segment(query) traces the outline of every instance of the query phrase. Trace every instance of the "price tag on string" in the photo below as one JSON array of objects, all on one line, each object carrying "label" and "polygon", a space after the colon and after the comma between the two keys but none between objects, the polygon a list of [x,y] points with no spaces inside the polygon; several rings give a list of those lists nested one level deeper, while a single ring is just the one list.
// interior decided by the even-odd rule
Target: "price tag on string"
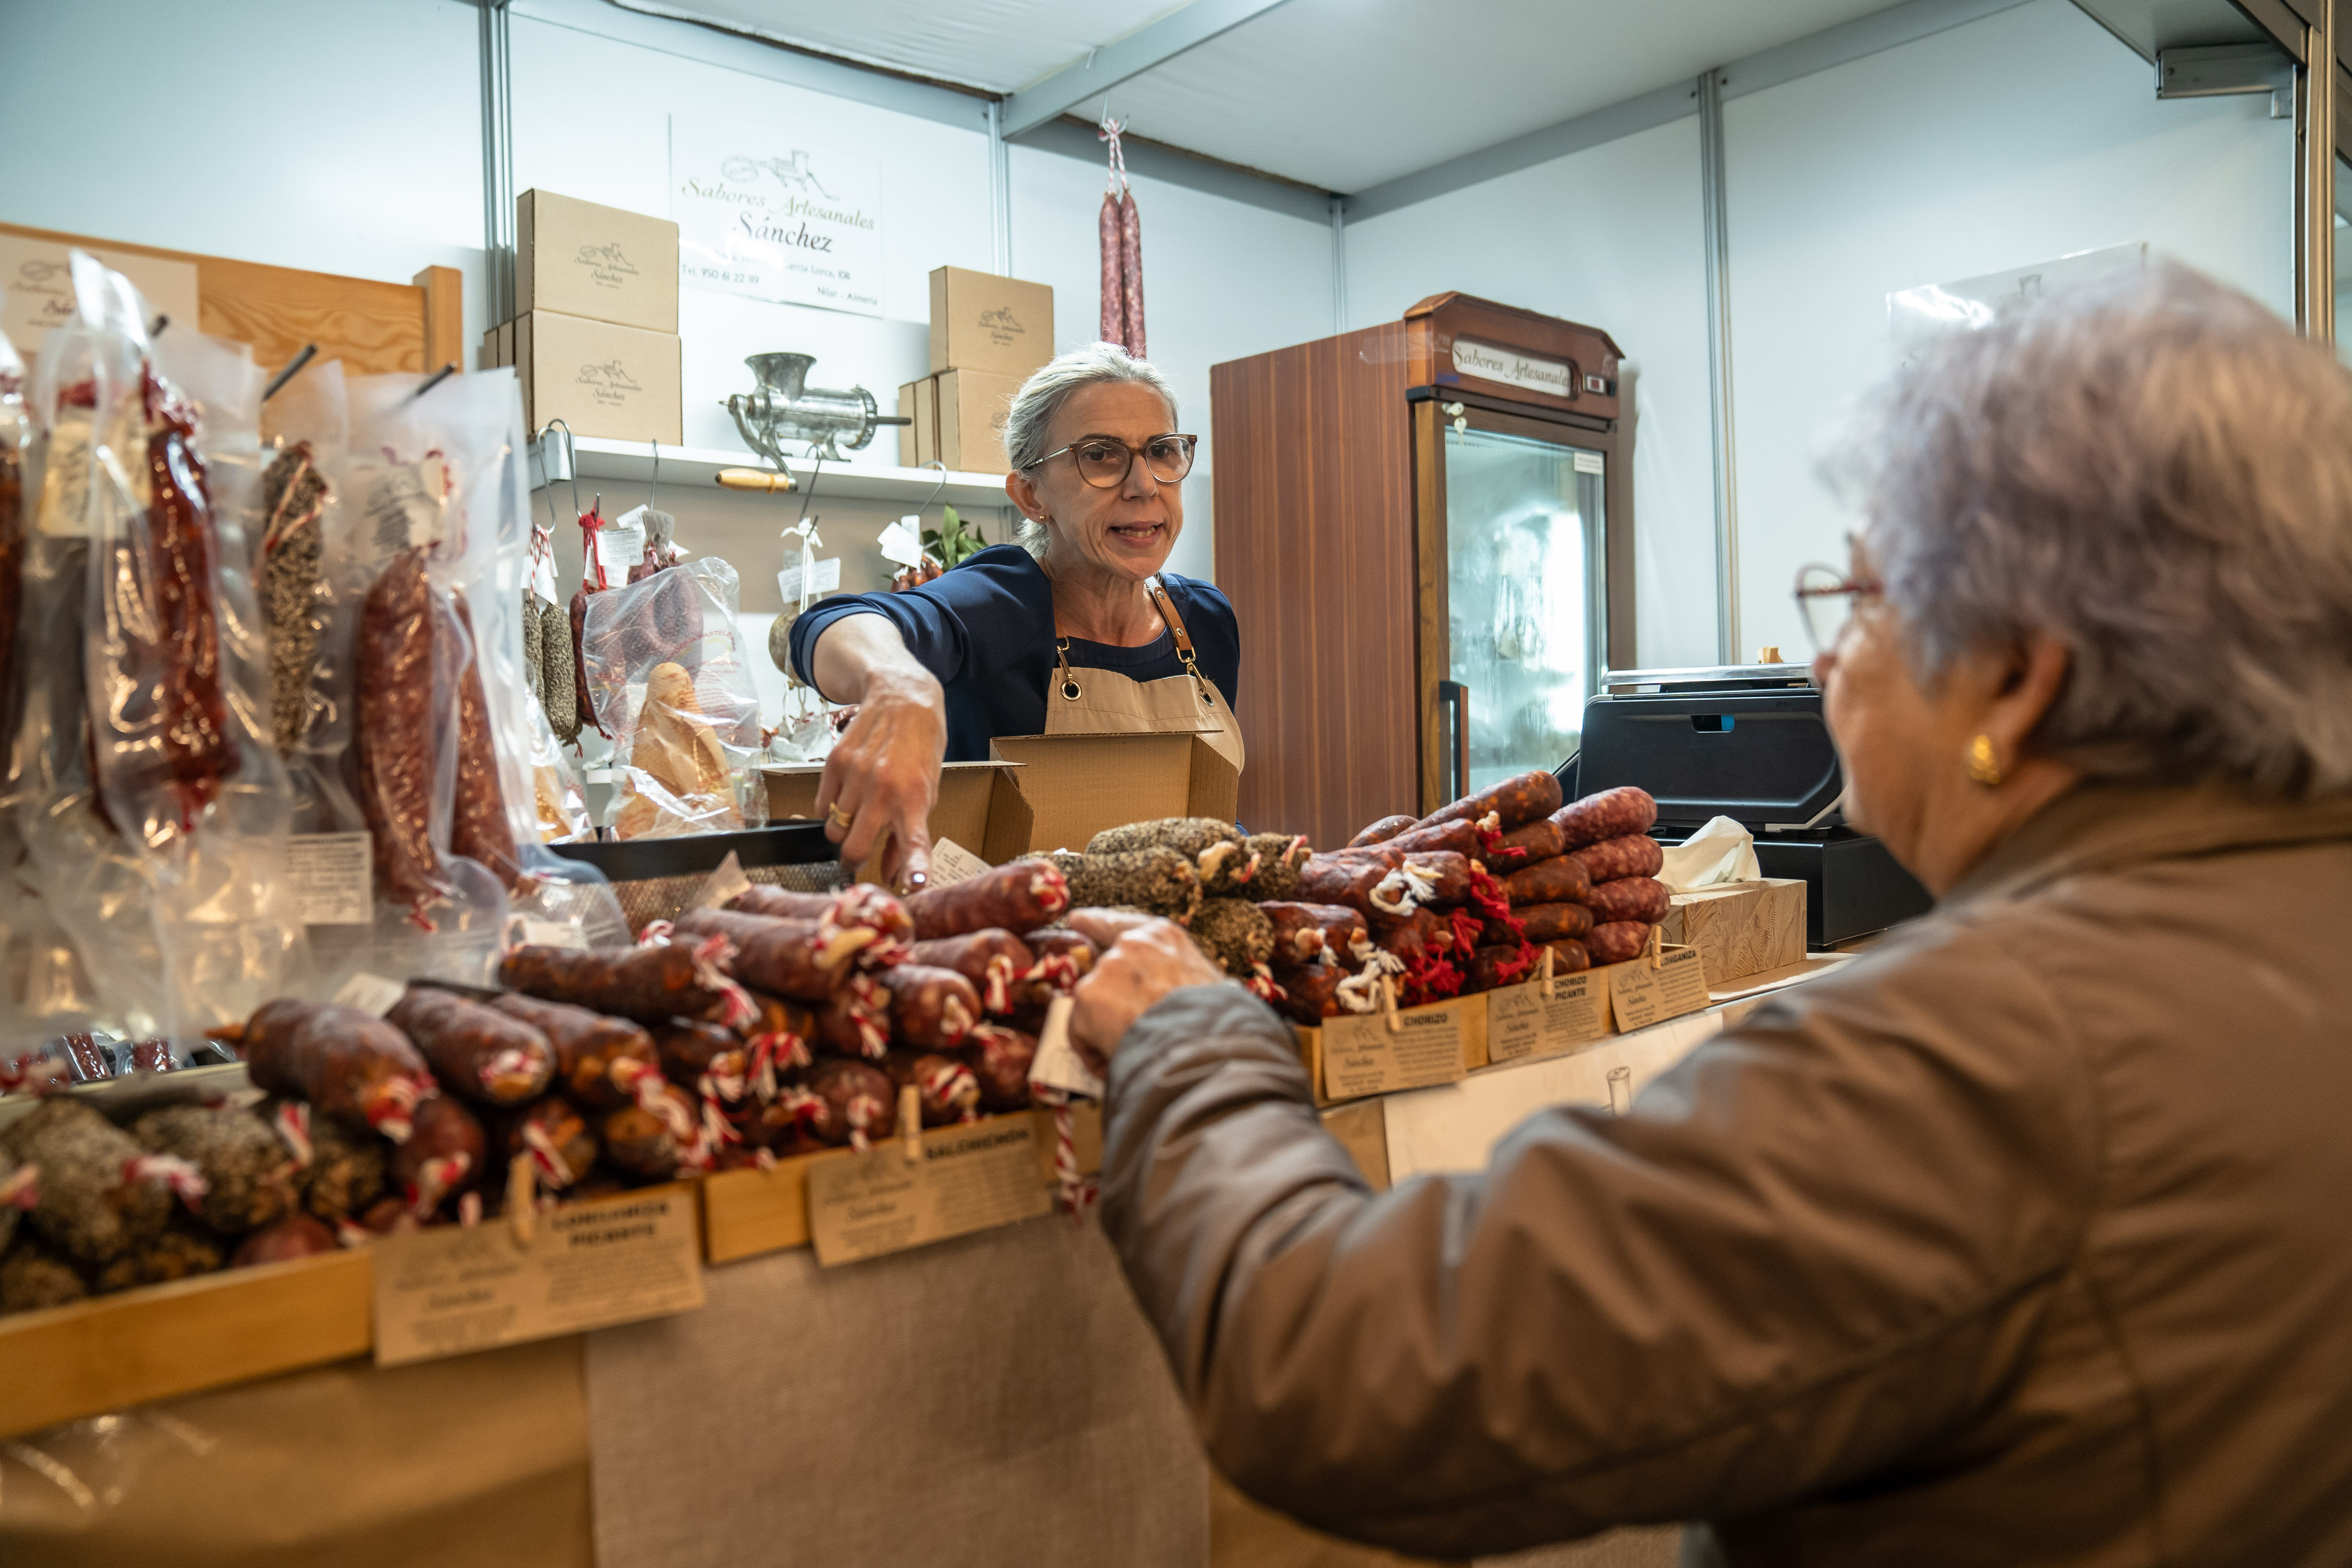
[{"label": "price tag on string", "polygon": [[616,584],[625,582],[629,570],[644,563],[645,533],[640,523],[634,523],[629,520],[641,518],[644,509],[640,508],[625,517],[598,530],[595,536],[596,553],[609,578]]},{"label": "price tag on string", "polygon": [[1088,1067],[1070,1039],[1069,1024],[1075,999],[1065,994],[1051,999],[1033,1061],[1029,1081],[1034,1089],[1042,1087],[1075,1096],[1099,1100],[1104,1093],[1104,1081]]},{"label": "price tag on string", "polygon": [[541,553],[534,565],[531,580],[531,591],[538,598],[548,603],[561,605],[565,602],[558,588],[553,562],[551,552]]},{"label": "price tag on string", "polygon": [[924,555],[919,518],[911,514],[901,518],[882,529],[877,546],[883,558],[901,566],[911,566],[919,563]]},{"label": "price tag on string", "polygon": [[336,992],[333,1000],[336,1005],[356,1008],[378,1017],[383,1017],[404,996],[407,988],[405,984],[362,972],[354,974]]},{"label": "price tag on string", "polygon": [[437,455],[429,455],[422,460],[386,470],[371,489],[362,510],[367,531],[380,553],[391,554],[404,549],[429,546],[441,542],[446,522],[448,473],[446,462]]},{"label": "price tag on string", "polygon": [[367,925],[373,922],[372,835],[364,831],[341,834],[297,834],[289,837],[285,872],[293,891],[298,917],[306,924]]},{"label": "price tag on string", "polygon": [[985,860],[950,839],[942,838],[934,842],[930,854],[930,887],[940,887],[966,881],[988,872],[992,868]]},{"label": "price tag on string", "polygon": [[568,921],[541,920],[524,916],[514,916],[509,920],[505,934],[508,946],[541,946],[586,951],[589,945],[584,932],[577,925]]},{"label": "price tag on string", "polygon": [[[809,575],[808,593],[815,596],[838,592],[841,583],[841,560],[837,557],[816,560]],[[788,605],[796,605],[803,596],[803,569],[795,564],[779,571],[778,581],[781,595]]]}]

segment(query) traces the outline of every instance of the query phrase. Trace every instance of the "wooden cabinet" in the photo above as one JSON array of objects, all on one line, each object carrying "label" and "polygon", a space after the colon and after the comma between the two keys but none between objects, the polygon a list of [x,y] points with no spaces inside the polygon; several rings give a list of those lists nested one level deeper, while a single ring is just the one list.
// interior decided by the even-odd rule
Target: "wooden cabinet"
[{"label": "wooden cabinet", "polygon": [[[1591,685],[1603,668],[1633,663],[1631,442],[1619,422],[1622,353],[1604,331],[1456,294],[1417,303],[1402,321],[1212,367],[1216,581],[1234,605],[1243,646],[1237,713],[1248,747],[1238,818],[1252,829],[1304,833],[1318,847],[1335,846],[1381,815],[1426,812],[1454,797],[1463,777],[1510,764],[1509,722],[1440,694],[1472,652],[1455,637],[1456,615],[1481,603],[1464,559],[1498,520],[1462,498],[1469,442],[1510,443],[1571,477],[1556,507],[1566,526],[1591,529],[1591,562],[1576,565],[1575,614],[1556,616],[1563,638],[1580,641],[1566,680]],[[1517,748],[1549,766],[1565,760],[1522,738]]]}]

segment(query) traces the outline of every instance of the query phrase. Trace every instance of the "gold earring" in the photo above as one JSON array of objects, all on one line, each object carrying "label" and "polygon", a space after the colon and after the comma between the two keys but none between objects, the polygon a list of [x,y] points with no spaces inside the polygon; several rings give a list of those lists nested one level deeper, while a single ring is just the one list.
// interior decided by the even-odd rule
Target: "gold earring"
[{"label": "gold earring", "polygon": [[1997,787],[2002,781],[2002,773],[1993,743],[1988,734],[1979,733],[1970,743],[1968,753],[1968,773],[1971,781],[1980,786],[1988,788]]}]

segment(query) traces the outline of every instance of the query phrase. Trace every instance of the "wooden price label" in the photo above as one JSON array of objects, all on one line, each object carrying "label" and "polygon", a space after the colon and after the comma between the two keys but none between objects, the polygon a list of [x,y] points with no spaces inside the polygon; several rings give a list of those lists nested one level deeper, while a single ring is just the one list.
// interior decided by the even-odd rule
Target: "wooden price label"
[{"label": "wooden price label", "polygon": [[1709,999],[1700,953],[1693,947],[1666,952],[1661,964],[1654,969],[1646,956],[1609,967],[1611,1002],[1619,1030],[1629,1033],[1708,1006]]},{"label": "wooden price label", "polygon": [[857,1155],[815,1161],[807,1173],[810,1233],[822,1267],[863,1260],[1045,1215],[1052,1205],[1041,1173],[1033,1121],[1021,1117],[997,1119],[923,1135],[919,1159],[911,1160],[897,1139]]},{"label": "wooden price label", "polygon": [[1605,1036],[1611,1026],[1610,989],[1604,972],[1585,971],[1554,978],[1552,998],[1545,1000],[1539,980],[1487,993],[1488,1059],[1496,1061],[1559,1053]]},{"label": "wooden price label", "polygon": [[502,1219],[468,1226],[440,1226],[386,1237],[373,1244],[375,1360],[378,1366],[393,1366],[698,1309],[704,1301],[694,1189],[683,1184],[645,1189],[593,1202],[569,1205],[535,1217],[527,1239]]},{"label": "wooden price label", "polygon": [[1402,1011],[1392,1016],[1383,1013],[1325,1020],[1321,1032],[1322,1074],[1325,1098],[1335,1100],[1454,1082],[1465,1076],[1463,1051],[1465,1005],[1453,1003]]}]

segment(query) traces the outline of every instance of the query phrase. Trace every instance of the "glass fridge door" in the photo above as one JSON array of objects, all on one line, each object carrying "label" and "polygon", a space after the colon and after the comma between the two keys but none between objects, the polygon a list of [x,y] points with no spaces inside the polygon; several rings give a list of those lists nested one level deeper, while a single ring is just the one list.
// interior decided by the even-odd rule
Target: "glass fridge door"
[{"label": "glass fridge door", "polygon": [[1445,536],[1448,571],[1449,679],[1466,689],[1469,786],[1473,792],[1532,768],[1554,769],[1578,751],[1583,704],[1595,692],[1605,658],[1604,460],[1602,452],[1472,426],[1444,429]]}]

